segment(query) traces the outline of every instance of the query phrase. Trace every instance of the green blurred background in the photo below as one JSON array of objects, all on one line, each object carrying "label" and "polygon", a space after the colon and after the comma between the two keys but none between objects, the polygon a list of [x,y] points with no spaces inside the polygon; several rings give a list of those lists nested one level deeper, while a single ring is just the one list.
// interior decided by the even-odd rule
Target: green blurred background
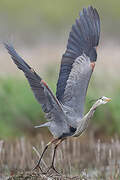
[{"label": "green blurred background", "polygon": [[[87,95],[85,112],[87,112],[92,105],[90,101],[104,95],[112,98],[112,101],[106,105],[98,108],[92,120],[88,133],[91,133],[96,137],[101,135],[106,136],[116,135],[120,136],[120,82],[119,78],[120,66],[120,2],[111,0],[55,0],[35,0],[37,1],[29,0],[0,0],[0,37],[1,41],[9,40],[14,46],[22,57],[47,81],[51,88],[55,94],[56,88],[56,84],[58,76],[61,57],[65,50],[68,36],[71,26],[75,21],[79,14],[79,12],[84,7],[91,5],[98,10],[101,20],[101,32],[100,45],[98,49],[98,60],[89,87]],[[45,121],[44,115],[39,105],[35,99],[25,78],[22,72],[20,72],[12,62],[5,49],[0,44],[0,121],[0,137],[5,138],[18,136],[24,133],[33,134],[44,131],[40,129],[35,132],[33,126]]]}]

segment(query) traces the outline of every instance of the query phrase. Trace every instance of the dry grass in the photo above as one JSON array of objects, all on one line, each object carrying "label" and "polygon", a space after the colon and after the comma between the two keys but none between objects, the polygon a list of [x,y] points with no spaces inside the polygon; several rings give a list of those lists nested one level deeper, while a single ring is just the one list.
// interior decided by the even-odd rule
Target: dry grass
[{"label": "dry grass", "polygon": [[[99,179],[107,179],[114,180],[120,178],[120,142],[117,138],[112,140],[108,143],[101,143],[99,139],[98,142],[96,142],[83,136],[81,139],[69,139],[61,144],[58,149],[56,156],[56,161],[55,163],[58,170],[63,174],[62,176],[58,175],[51,171],[49,174],[45,175],[38,171],[34,172],[31,171],[35,164],[38,159],[38,157],[33,150],[33,146],[35,146],[37,150],[41,153],[47,141],[40,135],[35,138],[23,138],[17,139],[13,141],[0,141],[0,161],[1,171],[0,173],[2,178],[4,179],[3,176],[9,179],[44,179],[49,177],[51,179],[65,179],[67,175],[67,177],[74,179],[80,179],[84,178],[93,180],[94,179],[98,180]],[[53,147],[51,147],[44,157],[44,163],[41,164],[44,171],[50,166]]]}]

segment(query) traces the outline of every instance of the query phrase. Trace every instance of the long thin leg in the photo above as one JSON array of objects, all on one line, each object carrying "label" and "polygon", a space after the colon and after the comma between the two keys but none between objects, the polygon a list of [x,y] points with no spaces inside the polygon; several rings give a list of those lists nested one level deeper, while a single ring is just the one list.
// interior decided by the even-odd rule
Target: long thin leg
[{"label": "long thin leg", "polygon": [[41,157],[40,157],[38,162],[32,170],[34,170],[39,167],[41,171],[40,164],[41,160],[44,154],[50,145],[56,141],[58,141],[58,139],[54,139],[48,143],[45,147],[41,155]]},{"label": "long thin leg", "polygon": [[52,168],[54,165],[55,156],[58,145],[59,144],[57,144],[54,149],[54,151],[52,161]]},{"label": "long thin leg", "polygon": [[48,144],[47,144],[44,149],[41,155],[41,157],[40,157],[38,162],[32,170],[34,170],[38,168],[38,166],[40,169],[41,171],[40,165],[39,167],[40,164],[42,158],[44,154],[48,147]]},{"label": "long thin leg", "polygon": [[55,157],[57,148],[59,144],[57,144],[54,149],[53,157],[52,160],[51,169],[52,169],[57,173],[59,174],[59,172],[55,169],[54,164]]},{"label": "long thin leg", "polygon": [[49,168],[46,173],[51,169],[53,169],[56,173],[61,174],[55,169],[54,164],[54,162],[57,148],[58,146],[64,139],[60,139],[57,143],[54,149],[53,155],[52,162],[51,166]]},{"label": "long thin leg", "polygon": [[54,167],[54,163],[56,152],[58,146],[63,140],[64,139],[60,139],[56,145],[54,149],[52,161],[52,167]]}]

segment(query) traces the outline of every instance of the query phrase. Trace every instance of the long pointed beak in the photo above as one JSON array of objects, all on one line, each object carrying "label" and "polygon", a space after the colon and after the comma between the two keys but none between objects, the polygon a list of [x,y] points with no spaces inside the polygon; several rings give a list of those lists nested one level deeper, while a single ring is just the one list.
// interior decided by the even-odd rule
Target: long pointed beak
[{"label": "long pointed beak", "polygon": [[106,100],[107,102],[111,101],[111,98],[107,98]]}]

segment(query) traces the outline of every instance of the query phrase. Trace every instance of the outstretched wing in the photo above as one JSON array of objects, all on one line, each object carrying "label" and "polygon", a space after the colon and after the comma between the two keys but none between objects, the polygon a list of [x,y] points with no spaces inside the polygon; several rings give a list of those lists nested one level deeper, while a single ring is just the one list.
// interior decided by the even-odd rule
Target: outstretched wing
[{"label": "outstretched wing", "polygon": [[72,107],[70,108],[74,109],[75,114],[74,115],[82,117],[83,115],[84,107],[84,103],[87,89],[90,78],[92,74],[93,68],[94,63],[91,63],[90,58],[84,54],[80,56],[75,60],[75,61],[72,66],[72,69],[69,75],[64,93],[64,95],[62,99],[63,104],[68,107]]},{"label": "outstretched wing", "polygon": [[61,65],[58,82],[57,83],[57,90],[56,95],[59,101],[61,101],[63,104],[68,106],[72,108],[80,116],[84,115],[83,114],[84,105],[86,93],[88,85],[95,63],[97,57],[96,48],[98,46],[100,34],[100,21],[99,16],[96,9],[93,9],[91,6],[87,8],[89,9],[84,8],[82,12],[80,12],[80,18],[76,19],[76,23],[72,26],[72,29],[69,35],[67,47],[66,51],[62,58]]},{"label": "outstretched wing", "polygon": [[19,56],[15,50],[12,45],[5,43],[4,44],[6,49],[7,49],[9,54],[10,54],[12,59],[19,69],[23,71],[28,81],[35,96],[37,100],[42,106],[43,111],[48,114],[50,114],[50,113],[54,116],[54,120],[58,121],[59,120],[63,120],[64,118],[64,113],[63,113],[61,105],[57,99],[53,94],[47,85],[41,78],[42,77],[38,76],[34,70]]}]

